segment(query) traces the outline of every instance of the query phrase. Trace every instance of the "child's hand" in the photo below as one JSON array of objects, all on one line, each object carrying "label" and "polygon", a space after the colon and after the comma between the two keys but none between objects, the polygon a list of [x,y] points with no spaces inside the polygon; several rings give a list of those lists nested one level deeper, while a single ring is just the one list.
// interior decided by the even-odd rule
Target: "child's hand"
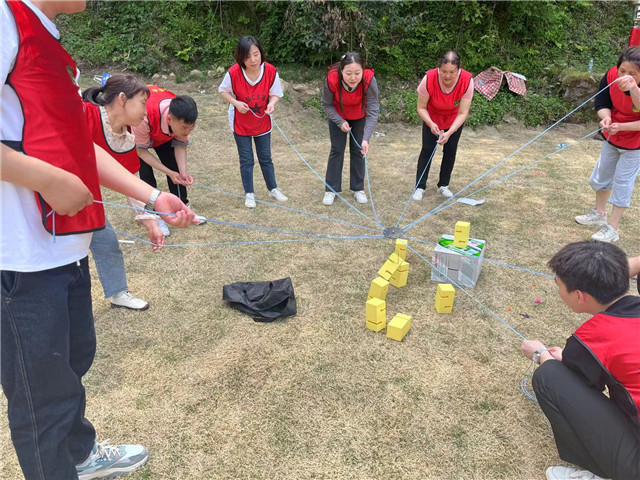
[{"label": "child's hand", "polygon": [[248,105],[244,102],[236,101],[235,106],[234,104],[235,108],[239,111],[239,113],[243,114],[247,113],[250,109]]},{"label": "child's hand", "polygon": [[343,132],[347,133],[351,128],[348,122],[346,120],[340,127]]},{"label": "child's hand", "polygon": [[274,109],[275,109],[274,105],[270,104],[268,104],[265,110],[266,115],[267,114],[269,114],[273,113]]}]

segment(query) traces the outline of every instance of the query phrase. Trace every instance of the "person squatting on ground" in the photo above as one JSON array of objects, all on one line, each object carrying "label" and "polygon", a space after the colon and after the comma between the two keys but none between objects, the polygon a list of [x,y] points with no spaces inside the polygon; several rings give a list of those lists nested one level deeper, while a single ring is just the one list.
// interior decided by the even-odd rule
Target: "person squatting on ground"
[{"label": "person squatting on ground", "polygon": [[[340,62],[329,67],[321,98],[321,106],[328,118],[331,146],[326,173],[326,186],[323,201],[323,205],[333,205],[335,194],[341,192],[343,164],[347,138],[349,138],[350,160],[350,188],[354,193],[355,200],[359,203],[367,203],[367,198],[364,192],[365,165],[363,155],[367,155],[369,150],[369,141],[377,123],[379,110],[378,88],[373,69],[368,68],[358,52],[349,52],[342,56]],[[362,149],[358,148],[349,132],[351,132]]]},{"label": "person squatting on ground", "polygon": [[246,35],[239,40],[234,55],[236,62],[225,75],[219,87],[220,94],[229,104],[228,114],[230,126],[234,136],[239,156],[241,178],[245,194],[245,207],[256,208],[253,178],[253,172],[255,163],[252,146],[252,138],[260,166],[270,197],[283,202],[288,200],[277,185],[271,151],[271,135],[272,127],[271,116],[277,103],[283,95],[282,85],[276,68],[266,61],[264,50],[256,38]]},{"label": "person squatting on ground", "polygon": [[94,427],[85,417],[86,395],[81,381],[93,362],[96,346],[87,255],[93,232],[105,227],[104,209],[100,203],[100,185],[147,202],[148,207],[176,215],[166,219],[176,227],[185,227],[193,222],[194,214],[175,196],[159,192],[132,175],[101,148],[92,142],[77,84],[78,71],[72,59],[62,46],[53,20],[58,13],[71,13],[85,10],[85,1],[34,0],[30,2],[9,0],[0,5],[0,33],[2,38],[0,133],[1,228],[0,336],[1,346],[0,375],[3,393],[6,397],[11,437],[25,480],[91,479],[135,470],[147,462],[147,450],[139,445],[112,445],[97,442]]},{"label": "person squatting on ground", "polygon": [[[92,87],[82,92],[85,103],[84,113],[93,141],[107,152],[131,173],[137,174],[140,164],[136,150],[134,135],[130,131],[130,127],[138,125],[143,119],[146,112],[145,106],[149,91],[145,83],[133,75],[111,75],[103,87]],[[149,308],[148,302],[129,294],[123,256],[115,233],[106,218],[106,228],[94,232],[90,247],[105,297],[110,299],[112,307],[123,307],[135,310],[145,310]],[[150,241],[155,244],[153,251],[159,250],[164,245],[165,239],[156,222],[156,215],[141,211],[136,211],[136,218],[147,230]],[[129,205],[143,210],[145,204],[131,197],[127,197]]]},{"label": "person squatting on ground", "polygon": [[[540,340],[525,340],[522,344],[522,351],[525,356],[540,364],[534,373],[532,382],[540,407],[550,422],[560,458],[577,466],[582,470],[560,466],[550,467],[546,472],[547,480],[608,478],[629,480],[640,478],[640,383],[638,377],[640,362],[640,297],[626,294],[629,289],[630,263],[622,250],[610,243],[591,240],[569,244],[553,256],[549,263],[555,277],[561,299],[576,313],[587,313],[594,315],[579,327],[567,340],[565,347],[545,347]],[[602,392],[607,387],[608,397]]]},{"label": "person squatting on ground", "polygon": [[437,188],[438,192],[446,197],[454,196],[449,187],[450,179],[455,163],[458,144],[473,96],[474,87],[471,73],[461,68],[460,58],[455,51],[447,51],[439,60],[436,68],[427,71],[417,89],[418,94],[417,113],[423,121],[422,130],[422,147],[418,160],[416,176],[416,189],[413,195],[414,200],[422,200],[432,161],[432,155],[437,144],[443,146],[443,156]]},{"label": "person squatting on ground", "polygon": [[[619,240],[619,224],[625,211],[629,207],[636,179],[640,170],[640,76],[640,47],[632,47],[624,50],[615,67],[610,68],[600,81],[599,91],[616,80],[611,86],[597,95],[595,101],[595,108],[601,120],[602,134],[606,139],[597,162],[590,178],[590,184],[596,194],[595,208],[583,215],[576,216],[575,221],[582,225],[592,225],[602,227],[591,238],[602,241],[611,242]],[[607,201],[613,205],[611,216],[607,219],[606,206]]]},{"label": "person squatting on ground", "polygon": [[[191,144],[189,135],[195,127],[198,114],[196,102],[190,97],[185,95],[178,96],[160,86],[149,85],[150,93],[146,103],[146,116],[142,122],[133,128],[138,155],[140,159],[140,167],[139,172],[140,178],[153,187],[157,187],[154,172],[154,168],[166,174],[168,187],[171,193],[179,197],[186,205],[190,207],[186,186],[192,185],[194,181],[187,169],[187,146]],[[157,222],[165,236],[170,236],[170,230],[162,219],[158,216]],[[199,225],[206,223],[206,218],[196,215]],[[149,151],[150,147],[156,151],[157,158]]]}]

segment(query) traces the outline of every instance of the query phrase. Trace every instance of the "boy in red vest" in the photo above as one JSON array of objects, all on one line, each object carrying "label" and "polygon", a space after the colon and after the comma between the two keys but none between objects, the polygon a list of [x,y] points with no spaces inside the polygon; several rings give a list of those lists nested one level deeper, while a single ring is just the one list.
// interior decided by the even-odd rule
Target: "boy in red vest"
[{"label": "boy in red vest", "polygon": [[147,208],[174,214],[166,220],[175,226],[187,227],[195,216],[177,197],[155,190],[131,174],[107,153],[93,143],[83,115],[83,106],[76,81],[79,73],[72,59],[60,44],[58,31],[53,20],[58,13],[73,13],[85,9],[85,1],[32,0],[25,2],[11,0],[0,3],[0,30],[2,45],[0,68],[0,141],[0,196],[1,287],[0,298],[1,383],[7,402],[11,438],[26,480],[63,479],[89,479],[127,473],[140,468],[148,459],[147,449],[139,445],[111,445],[97,442],[94,428],[85,417],[86,397],[82,379],[91,366],[96,350],[96,338],[92,312],[90,279],[87,257],[93,231],[104,228],[105,220],[102,204],[93,201],[100,199],[100,184],[147,203]]},{"label": "boy in red vest", "polygon": [[[170,192],[178,196],[188,207],[189,203],[186,186],[193,184],[194,180],[187,170],[187,146],[191,144],[189,134],[194,130],[198,114],[196,102],[190,97],[185,95],[177,96],[164,88],[154,85],[149,85],[150,93],[146,103],[147,115],[140,125],[133,127],[140,164],[139,174],[141,179],[155,188],[157,184],[152,168],[165,172]],[[163,220],[159,218],[158,224],[166,237],[171,234]],[[205,224],[205,217],[196,216],[200,224]],[[158,155],[158,159],[148,150],[152,147]]]},{"label": "boy in red vest", "polygon": [[[574,479],[592,480],[601,478],[626,479],[640,479],[640,297],[625,295],[629,289],[629,263],[624,252],[613,244],[593,240],[568,244],[550,260],[549,265],[555,274],[560,297],[575,313],[589,313],[594,316],[579,327],[568,339],[564,349],[557,347],[546,348],[540,340],[526,340],[521,344],[524,356],[540,364],[533,377],[533,386],[540,406],[550,422],[560,457],[567,462],[577,465],[580,469],[561,466],[550,467],[546,472],[547,480]],[[601,392],[608,387],[608,397]]]}]

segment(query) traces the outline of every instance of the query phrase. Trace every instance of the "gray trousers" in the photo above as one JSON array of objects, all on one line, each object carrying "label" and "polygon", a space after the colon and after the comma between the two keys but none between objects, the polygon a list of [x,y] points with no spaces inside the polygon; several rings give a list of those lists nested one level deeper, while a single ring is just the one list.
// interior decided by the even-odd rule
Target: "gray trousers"
[{"label": "gray trousers", "polygon": [[602,477],[617,480],[628,480],[640,478],[640,423],[626,415],[615,403],[595,388],[588,386],[578,374],[557,360],[548,360],[534,372],[533,387],[541,408],[551,424],[560,458]]}]

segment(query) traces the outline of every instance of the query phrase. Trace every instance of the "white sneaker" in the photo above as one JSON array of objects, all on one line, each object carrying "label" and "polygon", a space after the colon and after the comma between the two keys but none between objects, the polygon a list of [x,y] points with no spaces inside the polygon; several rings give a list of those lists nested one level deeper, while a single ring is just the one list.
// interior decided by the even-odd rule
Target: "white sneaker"
[{"label": "white sneaker", "polygon": [[76,465],[76,468],[79,480],[88,480],[100,478],[112,478],[126,475],[140,468],[145,465],[148,459],[148,451],[144,446],[138,445],[110,445],[108,439],[100,443],[96,442],[88,458],[80,464]]},{"label": "white sneaker", "polygon": [[256,206],[255,197],[254,193],[246,193],[245,198],[245,207],[248,208],[255,208]]},{"label": "white sneaker", "polygon": [[269,191],[269,196],[273,198],[278,201],[284,202],[288,200],[288,197],[283,194],[280,189],[276,187],[276,188],[273,189]]},{"label": "white sneaker", "polygon": [[328,206],[333,204],[335,199],[335,193],[331,192],[325,192],[324,197],[322,202],[323,204]]},{"label": "white sneaker", "polygon": [[598,232],[594,234],[591,238],[599,241],[611,243],[619,240],[619,235],[617,230],[613,228],[610,224],[606,223]]},{"label": "white sneaker", "polygon": [[363,192],[365,191],[355,191],[354,193],[354,197],[357,203],[364,204],[368,201],[365,193]]},{"label": "white sneaker", "polygon": [[141,311],[149,309],[149,303],[141,299],[137,298],[130,294],[128,290],[123,291],[114,295],[110,298],[111,306],[114,307],[118,307]]},{"label": "white sneaker", "polygon": [[579,469],[561,466],[551,466],[546,471],[546,476],[547,480],[604,480],[603,478],[598,476],[587,470],[581,470]]},{"label": "white sneaker", "polygon": [[575,220],[578,224],[585,225],[590,225],[603,226],[607,224],[607,214],[600,215],[595,208],[583,215],[575,216]]},{"label": "white sneaker", "polygon": [[442,187],[438,187],[437,191],[442,195],[448,198],[450,198],[454,195],[448,187],[449,186],[440,186]]},{"label": "white sneaker", "polygon": [[159,228],[165,237],[167,237],[171,235],[171,233],[168,225],[160,216],[156,217],[156,222]]},{"label": "white sneaker", "polygon": [[423,195],[425,190],[421,188],[417,188],[413,194],[412,197],[413,200],[420,201],[423,199]]}]

